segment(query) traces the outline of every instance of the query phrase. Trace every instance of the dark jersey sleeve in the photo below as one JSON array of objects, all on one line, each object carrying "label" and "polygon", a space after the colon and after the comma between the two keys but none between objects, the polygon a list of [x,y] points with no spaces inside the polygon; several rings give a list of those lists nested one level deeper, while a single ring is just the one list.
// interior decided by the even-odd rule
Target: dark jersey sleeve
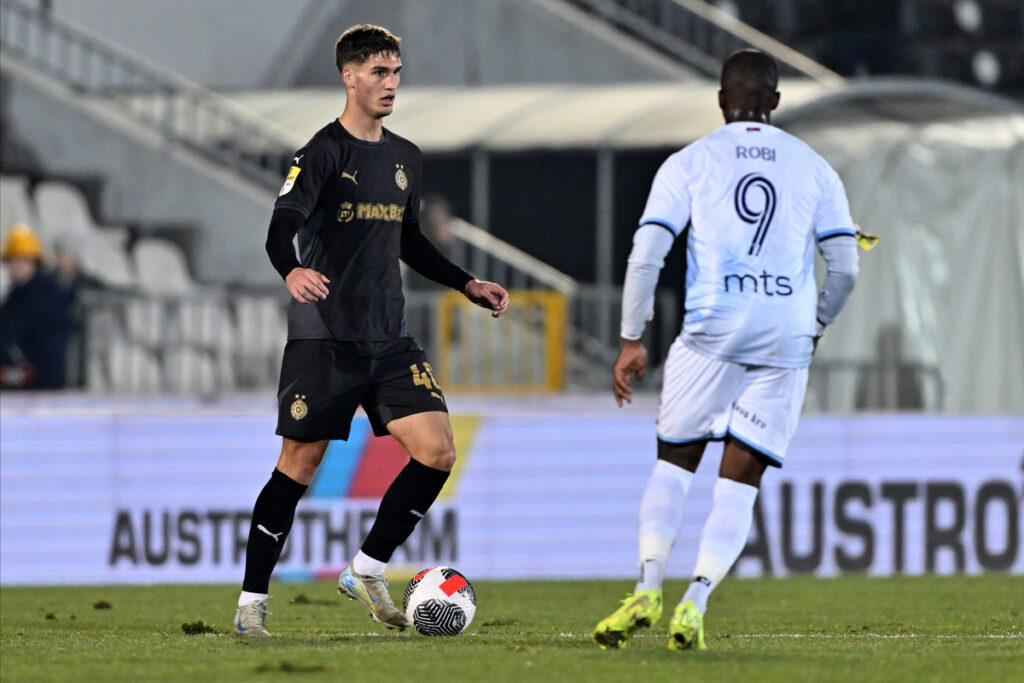
[{"label": "dark jersey sleeve", "polygon": [[265,248],[273,266],[284,279],[295,268],[301,265],[296,256],[293,244],[293,238],[306,218],[296,210],[289,207],[281,207],[274,210],[269,228]]},{"label": "dark jersey sleeve", "polygon": [[289,171],[275,204],[275,209],[291,209],[299,212],[304,218],[308,218],[315,208],[319,200],[321,192],[326,182],[337,175],[331,172],[334,162],[327,145],[316,136],[306,146],[298,151],[293,158]]},{"label": "dark jersey sleeve", "polygon": [[416,148],[415,161],[411,168],[406,169],[411,180],[411,188],[403,220],[401,240],[401,259],[421,275],[458,291],[464,291],[466,284],[475,278],[445,257],[422,232],[419,223],[419,211],[422,198],[422,177],[423,161],[421,152]]},{"label": "dark jersey sleeve", "polygon": [[417,222],[403,222],[401,240],[401,259],[420,274],[434,281],[462,292],[470,281],[475,278],[445,257],[423,234]]}]

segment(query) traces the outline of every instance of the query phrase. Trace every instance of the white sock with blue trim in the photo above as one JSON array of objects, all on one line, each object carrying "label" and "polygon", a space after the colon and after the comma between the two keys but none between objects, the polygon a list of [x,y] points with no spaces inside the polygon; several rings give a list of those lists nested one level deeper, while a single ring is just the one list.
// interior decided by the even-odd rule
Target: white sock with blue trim
[{"label": "white sock with blue trim", "polygon": [[681,601],[692,600],[703,615],[706,609],[707,601],[712,590],[723,580],[743,549],[748,538],[753,517],[753,509],[759,488],[720,477],[714,487],[712,509],[703,528],[696,562],[692,575],[692,581]]},{"label": "white sock with blue trim", "polygon": [[658,460],[649,478],[642,498],[639,516],[639,561],[642,575],[635,588],[636,592],[661,588],[663,576],[669,555],[682,523],[683,515],[683,504],[693,479],[693,473],[663,460]]}]

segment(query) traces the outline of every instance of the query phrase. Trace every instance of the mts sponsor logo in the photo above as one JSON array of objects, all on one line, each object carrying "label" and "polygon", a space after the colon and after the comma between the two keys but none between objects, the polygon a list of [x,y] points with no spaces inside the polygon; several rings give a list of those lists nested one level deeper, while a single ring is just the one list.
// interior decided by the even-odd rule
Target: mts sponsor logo
[{"label": "mts sponsor logo", "polygon": [[1002,571],[1012,569],[1021,551],[1021,498],[1013,481],[994,479],[968,485],[957,481],[885,481],[872,483],[854,480],[833,482],[813,481],[799,485],[783,481],[765,503],[765,490],[756,502],[751,535],[733,570],[746,574],[778,575],[824,571],[894,574],[930,572],[959,573],[971,569]]},{"label": "mts sponsor logo", "polygon": [[790,296],[793,292],[791,284],[791,279],[787,276],[772,275],[763,270],[760,275],[744,274],[728,274],[724,276],[724,288],[726,292],[750,292],[767,296]]}]

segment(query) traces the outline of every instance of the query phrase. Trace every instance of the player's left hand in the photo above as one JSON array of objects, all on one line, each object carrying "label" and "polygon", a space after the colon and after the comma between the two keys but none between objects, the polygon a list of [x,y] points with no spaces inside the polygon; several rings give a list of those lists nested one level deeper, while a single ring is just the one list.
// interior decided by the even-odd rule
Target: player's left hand
[{"label": "player's left hand", "polygon": [[630,403],[632,398],[631,377],[635,375],[639,379],[643,380],[647,358],[647,351],[640,340],[634,340],[620,339],[620,351],[613,367],[613,389],[618,407],[622,408],[623,402]]},{"label": "player's left hand", "polygon": [[473,279],[466,285],[464,293],[468,299],[477,305],[492,310],[492,318],[497,318],[509,308],[509,296],[507,291],[495,283]]}]

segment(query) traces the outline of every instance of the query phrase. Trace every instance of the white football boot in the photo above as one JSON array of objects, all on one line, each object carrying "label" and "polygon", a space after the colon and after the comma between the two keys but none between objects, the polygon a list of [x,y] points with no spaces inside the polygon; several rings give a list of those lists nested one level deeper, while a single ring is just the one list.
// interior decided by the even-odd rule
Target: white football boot
[{"label": "white football boot", "polygon": [[270,636],[265,626],[265,616],[273,613],[266,611],[269,597],[263,600],[256,600],[237,608],[234,619],[234,634],[242,636]]},{"label": "white football boot", "polygon": [[370,617],[375,621],[381,622],[388,628],[395,628],[403,630],[411,625],[410,621],[394,604],[389,594],[387,580],[383,577],[361,575],[356,573],[351,564],[339,575],[338,586],[338,592],[348,597],[359,601],[368,608]]}]

